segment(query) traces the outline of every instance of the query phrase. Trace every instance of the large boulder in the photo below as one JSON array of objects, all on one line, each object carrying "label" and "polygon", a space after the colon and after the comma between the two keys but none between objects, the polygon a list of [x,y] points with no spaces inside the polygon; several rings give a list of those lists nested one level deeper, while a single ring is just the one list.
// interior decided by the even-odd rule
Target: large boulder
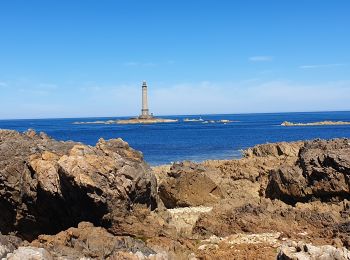
[{"label": "large boulder", "polygon": [[[43,233],[52,234],[78,224],[82,221],[88,221],[108,228],[115,234],[134,233],[132,228],[134,224],[139,227],[135,235],[140,235],[144,232],[151,235],[160,230],[163,223],[150,213],[157,207],[156,179],[152,173],[150,168],[144,161],[141,153],[130,148],[128,144],[120,139],[114,139],[107,141],[100,139],[94,147],[72,142],[60,142],[49,138],[44,134],[37,135],[33,130],[23,134],[14,131],[0,130],[0,232],[16,231],[27,239],[32,239]],[[137,222],[148,222],[153,232],[151,232]],[[134,216],[138,212],[142,212],[142,215]]]},{"label": "large boulder", "polygon": [[348,139],[335,139],[331,140],[317,140],[306,142],[304,146],[300,150],[296,164],[292,166],[288,165],[282,165],[279,169],[270,171],[269,182],[266,191],[267,197],[279,199],[291,204],[298,202],[305,202],[313,200],[330,201],[340,201],[346,198],[350,198],[350,142]]},{"label": "large boulder", "polygon": [[223,196],[220,187],[206,175],[209,174],[203,166],[187,161],[186,162],[174,163],[167,174],[167,178],[163,178],[159,186],[159,194],[164,204],[168,208],[195,206],[206,205],[210,205],[218,201]]}]

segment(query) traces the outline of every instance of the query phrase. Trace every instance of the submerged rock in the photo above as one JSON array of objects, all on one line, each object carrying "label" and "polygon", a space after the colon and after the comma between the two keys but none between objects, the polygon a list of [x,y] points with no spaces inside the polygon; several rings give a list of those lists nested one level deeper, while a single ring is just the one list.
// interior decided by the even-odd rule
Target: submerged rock
[{"label": "submerged rock", "polygon": [[[157,185],[156,180],[149,167],[144,161],[141,153],[130,148],[128,144],[120,139],[114,139],[107,141],[100,139],[95,147],[72,142],[60,142],[49,138],[45,135],[38,135],[32,131],[22,134],[15,131],[0,130],[0,231],[5,232],[16,231],[22,236],[30,240],[43,233],[53,234],[70,227],[75,226],[81,221],[89,221],[97,225],[104,226],[116,234],[133,233],[132,225],[138,226],[134,235],[146,234],[153,235],[161,230],[163,223],[153,216],[150,210],[156,209],[158,197],[156,189]],[[141,210],[141,215],[133,216]],[[143,222],[149,223],[148,227],[144,226]],[[148,231],[151,226],[152,231]]]}]

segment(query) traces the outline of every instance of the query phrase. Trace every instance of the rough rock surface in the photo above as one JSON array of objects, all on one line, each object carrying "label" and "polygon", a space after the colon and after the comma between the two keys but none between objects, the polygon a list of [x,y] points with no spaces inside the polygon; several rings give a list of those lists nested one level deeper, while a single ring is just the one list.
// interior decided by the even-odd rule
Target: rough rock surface
[{"label": "rough rock surface", "polygon": [[7,235],[1,235],[0,233],[0,259],[4,258],[7,254],[13,252],[22,242],[23,241],[19,238],[15,236]]},{"label": "rough rock surface", "polygon": [[271,143],[260,145],[255,146],[252,148],[248,148],[245,152],[244,150],[244,155],[247,157],[264,157],[271,156],[275,157],[284,156],[288,156],[290,157],[297,156],[301,147],[303,144],[303,142],[281,142],[277,143]]},{"label": "rough rock surface", "polygon": [[159,186],[159,194],[164,204],[167,208],[182,207],[205,205],[209,205],[215,203],[222,197],[222,193],[217,184],[206,175],[202,173],[206,171],[205,167],[201,167],[194,163],[190,162],[182,162],[184,163],[175,164],[171,167],[167,178],[162,181]]},{"label": "rough rock surface", "polygon": [[315,246],[311,244],[301,242],[297,243],[292,241],[293,242],[283,245],[280,249],[277,258],[279,260],[286,260],[290,259],[301,260],[310,260],[323,259],[346,260],[350,259],[350,251],[343,247],[341,248],[337,248],[330,245],[319,246]]},{"label": "rough rock surface", "polygon": [[306,142],[304,146],[299,153],[297,162],[294,166],[288,165],[283,165],[278,169],[271,172],[266,194],[268,197],[282,200],[287,203],[294,204],[297,202],[306,202],[314,200],[329,201],[340,201],[350,198],[350,183],[349,179],[350,173],[350,140],[346,139],[326,140],[317,140]]},{"label": "rough rock surface", "polygon": [[[31,246],[43,248],[49,251],[54,258],[63,258],[68,260],[72,260],[81,258],[96,259],[116,259],[123,254],[136,258],[137,255],[147,257],[158,255],[155,251],[146,246],[142,240],[137,239],[127,236],[115,236],[108,232],[104,228],[98,227],[94,227],[92,223],[85,222],[81,222],[77,228],[70,228],[55,235],[40,235],[37,240],[32,242]],[[159,253],[159,256],[166,256],[166,254]]]},{"label": "rough rock surface", "polygon": [[[244,158],[237,160],[208,161],[197,164],[178,164],[174,167],[168,166],[157,167],[153,170],[162,184],[177,176],[195,171],[207,177],[219,187],[222,193],[222,198],[210,204],[213,210],[197,214],[185,213],[181,219],[181,223],[186,223],[186,234],[193,239],[204,239],[214,235],[220,237],[226,237],[236,233],[260,234],[271,232],[277,232],[281,234],[280,241],[291,238],[296,241],[302,240],[319,245],[331,244],[340,247],[350,245],[350,206],[346,195],[346,191],[342,176],[346,176],[347,166],[348,143],[347,139],[338,139],[334,140],[270,144],[260,145],[247,150],[244,154]],[[247,259],[246,257],[261,259],[272,259],[272,253],[276,258],[276,249],[268,245],[242,245],[233,247],[211,245],[203,250],[194,250],[196,256],[206,259]],[[277,196],[272,196],[271,182],[275,173],[286,168],[291,170],[289,178],[284,179],[286,192],[292,199],[292,204],[280,191]],[[328,198],[313,195],[310,199],[301,199],[297,192],[299,188],[312,187],[314,191],[320,188],[320,183],[327,188]],[[326,181],[322,182],[316,177],[327,173],[330,180],[330,186]],[[333,192],[328,188],[332,185],[334,186],[333,190],[343,190],[341,197],[339,192]],[[308,173],[314,172],[305,177],[303,172],[306,167]],[[191,220],[197,218],[190,231]],[[301,181],[294,171],[301,172]],[[187,182],[180,185],[187,186]],[[196,192],[198,196],[201,192]]]},{"label": "rough rock surface", "polygon": [[[153,172],[143,160],[140,153],[132,149],[120,139],[106,141],[102,139],[93,147],[71,142],[60,142],[50,139],[44,134],[37,135],[32,131],[23,134],[13,131],[0,131],[0,231],[6,234],[13,232],[32,242],[23,241],[12,236],[0,236],[0,254],[9,256],[38,254],[49,259],[259,259],[276,259],[279,247],[283,245],[279,257],[283,259],[298,259],[296,253],[307,259],[317,259],[322,255],[327,259],[342,259],[349,254],[343,247],[350,248],[349,158],[350,146],[348,139],[316,140],[307,142],[281,143],[259,145],[245,151],[243,158],[238,160],[213,160],[200,163],[185,162],[153,168]],[[290,243],[285,241],[305,241]]]},{"label": "rough rock surface", "polygon": [[[160,230],[163,223],[152,216],[149,210],[157,208],[157,188],[156,180],[149,167],[143,160],[142,154],[132,149],[122,139],[114,139],[107,141],[100,139],[95,147],[69,142],[60,142],[49,138],[44,134],[37,135],[33,130],[23,134],[13,131],[0,129],[0,230],[4,233],[12,231],[16,231],[25,238],[32,239],[43,232],[52,234],[78,224],[81,221],[88,221],[108,228],[116,234],[133,232],[130,228],[133,224],[138,225],[136,232],[148,234],[152,236]],[[135,217],[133,212],[143,212]],[[144,227],[144,223],[148,223],[148,227]]]},{"label": "rough rock surface", "polygon": [[53,258],[49,252],[43,248],[29,247],[20,247],[11,253],[7,254],[7,255],[5,259],[8,260],[53,260]]}]

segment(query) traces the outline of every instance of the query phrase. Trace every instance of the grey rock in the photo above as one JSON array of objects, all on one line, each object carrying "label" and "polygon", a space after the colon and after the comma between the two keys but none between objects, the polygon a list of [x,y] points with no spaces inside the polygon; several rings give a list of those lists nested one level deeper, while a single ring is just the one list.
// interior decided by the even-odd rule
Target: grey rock
[{"label": "grey rock", "polygon": [[53,259],[51,255],[47,250],[43,248],[29,247],[20,247],[13,252],[14,253],[9,253],[5,259],[8,260],[51,260]]},{"label": "grey rock", "polygon": [[336,248],[330,245],[316,246],[306,243],[300,242],[296,245],[290,244],[285,244],[280,247],[277,259],[282,260],[316,260],[320,259],[325,260],[346,260],[350,259],[350,252],[345,247],[341,248]]},{"label": "grey rock", "polygon": [[1,235],[0,233],[0,259],[1,259],[7,255],[7,254],[12,252],[21,244],[22,240],[19,238],[15,236],[7,235]]}]

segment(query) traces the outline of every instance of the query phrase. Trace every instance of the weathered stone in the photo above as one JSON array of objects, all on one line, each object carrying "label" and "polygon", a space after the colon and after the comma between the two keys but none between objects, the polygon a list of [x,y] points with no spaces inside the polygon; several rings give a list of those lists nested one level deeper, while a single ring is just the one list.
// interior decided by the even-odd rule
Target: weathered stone
[{"label": "weathered stone", "polygon": [[278,254],[277,259],[282,260],[314,260],[318,259],[327,260],[346,260],[350,259],[350,252],[345,248],[336,248],[330,245],[318,246],[313,246],[315,245],[300,242],[296,245],[292,245],[288,244],[282,245],[280,249]]},{"label": "weathered stone", "polygon": [[13,252],[14,253],[9,253],[5,259],[8,260],[25,260],[23,259],[30,260],[53,260],[52,256],[51,255],[48,251],[43,248],[29,247],[20,247]]},{"label": "weathered stone", "polygon": [[116,259],[111,256],[116,256],[123,253],[130,253],[130,257],[138,252],[146,257],[156,254],[156,252],[146,246],[143,241],[127,236],[115,236],[108,232],[104,228],[98,227],[94,227],[92,223],[86,222],[80,222],[77,228],[70,228],[55,235],[40,235],[37,240],[33,241],[31,244],[32,246],[45,248],[47,250],[56,258],[73,259],[85,258],[94,259]]},{"label": "weathered stone", "polygon": [[167,208],[209,205],[215,203],[222,197],[222,193],[217,184],[210,179],[207,175],[203,174],[206,168],[189,162],[178,164],[174,164],[171,168],[168,174],[169,178],[163,179],[159,186],[159,194],[164,204]]},{"label": "weathered stone", "polygon": [[350,198],[350,183],[349,179],[350,173],[350,144],[348,139],[335,139],[330,141],[318,140],[308,142],[302,147],[298,156],[297,164],[292,166],[291,165],[281,166],[279,169],[271,171],[267,188],[265,193],[268,197],[282,200],[290,204],[294,204],[299,201],[304,202],[316,199],[323,201],[339,201]]},{"label": "weathered stone", "polygon": [[7,255],[7,254],[12,252],[21,244],[22,240],[19,238],[15,236],[7,235],[1,235],[0,233],[0,259],[1,259]]},{"label": "weathered stone", "polygon": [[288,156],[297,156],[301,147],[302,147],[303,143],[304,142],[279,142],[277,143],[271,143],[258,145],[253,147],[254,148],[248,148],[245,152],[244,150],[244,155],[247,157],[254,157],[252,156],[262,157],[273,156],[271,157]]},{"label": "weathered stone", "polygon": [[[0,230],[4,232],[17,231],[27,239],[32,239],[42,233],[56,233],[69,227],[75,226],[81,221],[89,221],[108,228],[116,234],[132,233],[132,225],[139,225],[136,235],[148,234],[152,235],[162,230],[162,226],[156,226],[160,223],[154,215],[149,216],[151,210],[156,209],[158,200],[156,180],[149,167],[143,160],[142,154],[130,148],[128,144],[120,139],[114,139],[107,141],[100,139],[95,147],[88,146],[71,142],[59,142],[49,138],[45,135],[36,135],[33,130],[23,134],[14,131],[0,130]],[[147,220],[151,225],[153,232],[149,232],[148,227],[141,228],[141,224],[135,222]],[[133,217],[136,208],[142,210],[142,216]],[[126,220],[130,221],[127,230],[123,230]]]}]

